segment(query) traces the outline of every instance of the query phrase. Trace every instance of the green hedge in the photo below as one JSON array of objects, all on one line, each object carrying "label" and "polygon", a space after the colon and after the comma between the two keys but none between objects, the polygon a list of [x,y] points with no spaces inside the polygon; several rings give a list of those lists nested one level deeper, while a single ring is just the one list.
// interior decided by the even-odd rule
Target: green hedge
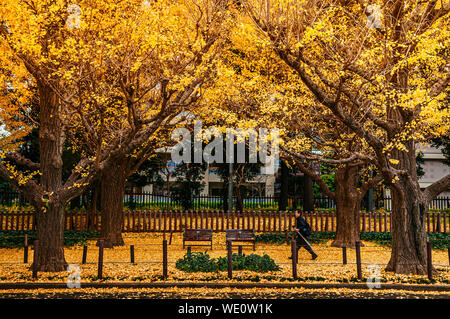
[{"label": "green hedge", "polygon": [[[28,235],[28,244],[32,245],[34,240],[36,240],[36,232],[32,231],[4,231],[0,233],[0,247],[5,248],[17,248],[24,246],[25,233]],[[99,232],[95,231],[86,231],[86,232],[67,230],[69,231],[64,231],[64,246],[71,246],[79,244],[82,245],[86,244],[88,239],[92,238],[96,238],[99,236]]]},{"label": "green hedge", "polygon": [[[176,268],[186,272],[213,272],[224,271],[228,269],[228,261],[227,257],[211,258],[207,252],[203,252],[186,253],[183,258],[179,259],[176,263]],[[261,256],[254,254],[246,255],[232,254],[232,266],[233,270],[247,270],[259,272],[277,271],[280,269],[271,257],[265,254]]]}]

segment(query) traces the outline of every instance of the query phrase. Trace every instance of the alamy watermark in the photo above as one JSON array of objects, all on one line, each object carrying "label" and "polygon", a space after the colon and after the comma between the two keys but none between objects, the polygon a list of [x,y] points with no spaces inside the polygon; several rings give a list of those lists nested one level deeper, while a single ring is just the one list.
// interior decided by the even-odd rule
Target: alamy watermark
[{"label": "alamy watermark", "polygon": [[382,14],[380,6],[377,4],[372,4],[368,6],[367,5],[366,12],[368,15],[366,26],[369,28],[373,28],[380,29],[382,26]]},{"label": "alamy watermark", "polygon": [[380,281],[381,275],[381,269],[378,265],[374,264],[372,265],[368,265],[367,270],[369,274],[369,276],[367,279],[366,283],[369,289],[374,289],[374,288],[378,289],[381,288],[381,279]]},{"label": "alamy watermark", "polygon": [[81,269],[79,265],[77,264],[71,264],[67,266],[68,277],[66,282],[68,288],[81,288]]},{"label": "alamy watermark", "polygon": [[[171,160],[176,163],[201,163],[204,161],[207,163],[232,163],[236,161],[238,163],[256,163],[259,161],[263,166],[261,170],[262,174],[273,175],[276,171],[278,167],[279,155],[279,130],[275,128],[269,130],[266,128],[259,128],[258,132],[254,129],[243,130],[239,129],[226,128],[225,137],[221,130],[216,127],[209,128],[202,130],[202,121],[194,121],[193,137],[190,130],[186,128],[177,128],[172,133],[172,139],[179,142],[171,149]],[[203,142],[208,141],[205,147],[203,149]],[[225,157],[224,154],[224,144],[225,146]]]},{"label": "alamy watermark", "polygon": [[79,29],[81,25],[81,7],[76,4],[69,4],[67,8],[68,18],[67,16],[66,24],[68,28],[73,29]]}]

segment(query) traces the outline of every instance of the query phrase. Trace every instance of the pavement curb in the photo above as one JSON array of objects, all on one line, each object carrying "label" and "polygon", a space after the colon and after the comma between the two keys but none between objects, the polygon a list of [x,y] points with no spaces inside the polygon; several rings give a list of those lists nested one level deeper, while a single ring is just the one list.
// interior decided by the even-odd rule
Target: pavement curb
[{"label": "pavement curb", "polygon": [[[275,288],[288,289],[292,288],[321,289],[347,289],[372,290],[365,284],[317,284],[313,283],[309,284],[305,283],[219,283],[199,283],[171,282],[140,283],[134,282],[101,282],[99,283],[81,283],[81,288],[114,288],[131,289],[160,288],[211,288],[215,289],[228,288],[248,289],[251,288]],[[375,291],[386,290],[426,291],[431,291],[450,292],[450,285],[415,285],[393,284],[381,284],[380,288],[371,289]],[[31,283],[21,282],[15,283],[0,283],[0,290],[23,289],[64,289],[68,288],[66,283],[43,283],[35,282]]]}]

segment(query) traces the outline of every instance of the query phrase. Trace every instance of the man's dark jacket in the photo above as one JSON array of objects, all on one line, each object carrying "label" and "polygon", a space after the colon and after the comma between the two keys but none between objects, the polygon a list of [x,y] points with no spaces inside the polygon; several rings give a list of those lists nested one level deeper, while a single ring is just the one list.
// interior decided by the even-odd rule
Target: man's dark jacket
[{"label": "man's dark jacket", "polygon": [[304,237],[309,237],[310,233],[310,229],[309,225],[305,219],[301,216],[300,216],[296,218],[296,227]]}]

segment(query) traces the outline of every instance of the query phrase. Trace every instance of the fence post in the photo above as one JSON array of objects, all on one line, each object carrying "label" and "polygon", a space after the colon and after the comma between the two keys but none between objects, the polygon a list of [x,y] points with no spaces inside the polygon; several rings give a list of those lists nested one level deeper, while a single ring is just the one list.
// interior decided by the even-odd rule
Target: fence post
[{"label": "fence post", "polygon": [[342,250],[343,264],[346,265],[347,263],[347,250],[345,244],[343,247],[342,245]]},{"label": "fence post", "polygon": [[361,254],[360,250],[361,244],[360,240],[355,242],[356,254],[357,272],[358,279],[361,280],[362,278],[361,261]]},{"label": "fence post", "polygon": [[228,278],[231,279],[232,279],[232,245],[231,241],[228,240],[227,243],[227,247],[228,271]]},{"label": "fence post", "polygon": [[191,254],[191,246],[188,246],[187,249],[187,254],[190,258]]},{"label": "fence post", "polygon": [[89,248],[85,245],[84,247],[83,245],[82,261],[82,264],[86,264],[87,254],[87,248]]},{"label": "fence post", "polygon": [[433,279],[432,268],[432,244],[428,239],[427,241],[427,271],[428,279],[431,281]]},{"label": "fence post", "polygon": [[450,266],[450,246],[447,247],[448,252],[449,264]]},{"label": "fence post", "polygon": [[135,262],[135,258],[134,249],[134,245],[130,245],[130,261],[133,265]]},{"label": "fence post", "polygon": [[100,278],[102,278],[103,270],[103,256],[104,246],[104,242],[103,240],[99,240],[98,244],[99,248],[98,265],[98,273],[97,277]]},{"label": "fence post", "polygon": [[33,261],[32,274],[32,278],[37,278],[37,272],[38,274],[37,267],[37,257],[38,255],[37,250],[38,252],[39,241],[37,240],[35,240],[34,243]]},{"label": "fence post", "polygon": [[441,212],[437,213],[437,232],[440,233],[441,233],[441,213],[439,213]]},{"label": "fence post", "polygon": [[297,254],[296,243],[294,235],[292,235],[291,240],[291,246],[292,264],[292,274],[294,279],[298,278],[297,277]]},{"label": "fence post", "polygon": [[242,256],[242,245],[239,245],[238,248],[238,255],[241,256]]},{"label": "fence post", "polygon": [[168,264],[167,247],[167,241],[165,238],[163,241],[163,278],[166,279],[167,279],[168,275],[167,276],[168,270]]},{"label": "fence post", "polygon": [[28,236],[29,235],[25,234],[24,245],[24,263],[28,263]]},{"label": "fence post", "polygon": [[288,246],[289,242],[288,230],[285,231],[286,235],[285,233],[286,239],[286,243]]}]

